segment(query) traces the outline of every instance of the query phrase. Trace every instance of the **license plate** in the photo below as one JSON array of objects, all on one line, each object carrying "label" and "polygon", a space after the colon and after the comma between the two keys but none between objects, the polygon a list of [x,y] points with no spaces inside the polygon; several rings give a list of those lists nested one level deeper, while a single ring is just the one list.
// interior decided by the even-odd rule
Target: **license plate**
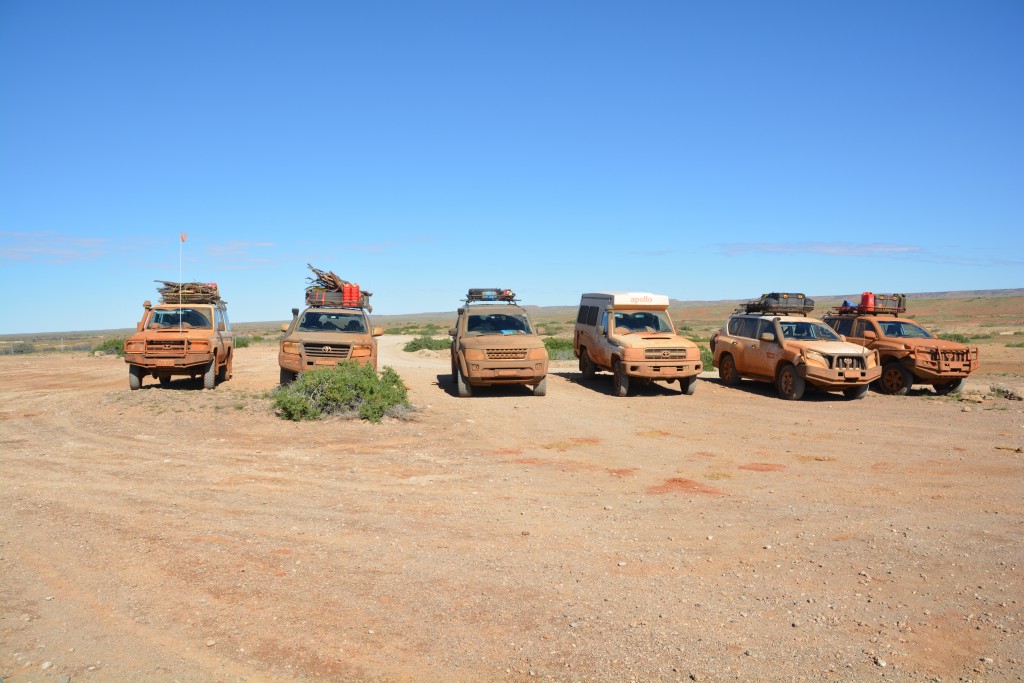
[{"label": "license plate", "polygon": [[497,374],[504,376],[513,376],[518,375],[518,370],[512,369],[499,369]]},{"label": "license plate", "polygon": [[174,360],[172,359],[156,359],[156,366],[174,366]]}]

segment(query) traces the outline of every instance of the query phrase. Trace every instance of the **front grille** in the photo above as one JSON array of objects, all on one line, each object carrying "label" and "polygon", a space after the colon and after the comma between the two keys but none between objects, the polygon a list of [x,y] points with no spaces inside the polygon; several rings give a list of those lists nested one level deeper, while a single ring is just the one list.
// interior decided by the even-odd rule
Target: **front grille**
[{"label": "front grille", "polygon": [[685,360],[687,357],[687,349],[683,348],[649,348],[645,350],[645,360]]},{"label": "front grille", "polygon": [[863,356],[837,356],[832,359],[832,369],[865,369],[865,362]]},{"label": "front grille", "polygon": [[306,357],[318,358],[346,359],[350,357],[350,345],[346,344],[336,344],[330,345],[310,343],[304,343],[303,346]]},{"label": "front grille", "polygon": [[521,349],[486,349],[486,355],[488,360],[524,360],[527,356],[527,349],[523,348]]},{"label": "front grille", "polygon": [[186,353],[186,340],[182,339],[171,340],[147,340],[145,348],[146,355],[157,357],[183,357]]},{"label": "front grille", "polygon": [[930,354],[933,361],[956,362],[966,362],[970,361],[970,351],[967,349],[960,350],[952,349],[943,349],[945,350],[932,349]]}]

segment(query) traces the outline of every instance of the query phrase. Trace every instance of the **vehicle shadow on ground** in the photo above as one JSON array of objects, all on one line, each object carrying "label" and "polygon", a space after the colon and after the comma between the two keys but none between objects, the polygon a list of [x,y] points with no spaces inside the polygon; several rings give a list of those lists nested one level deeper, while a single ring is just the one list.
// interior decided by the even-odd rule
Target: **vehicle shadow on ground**
[{"label": "vehicle shadow on ground", "polygon": [[[577,372],[559,373],[560,377],[571,383],[595,392],[609,396],[615,396],[613,379],[611,374],[598,374],[592,379],[584,379],[582,373]],[[679,383],[667,384],[660,382],[648,382],[642,383],[634,382],[630,388],[629,396],[647,396],[680,395]],[[697,392],[700,388],[700,380],[698,380]]]},{"label": "vehicle shadow on ground", "polygon": [[[729,390],[746,392],[750,394],[760,395],[778,400],[783,400],[774,384],[746,379],[740,381],[739,385],[731,387],[727,385],[719,378],[710,378],[704,381],[715,384],[725,389]],[[821,402],[854,402],[858,399],[849,399],[840,392],[828,392],[820,390],[808,384],[804,394],[800,401],[812,403]]]},{"label": "vehicle shadow on ground", "polygon": [[162,385],[154,380],[150,380],[150,383],[143,384],[140,388],[141,391],[155,390],[174,391],[190,391],[203,390],[203,380],[201,377],[196,379],[188,378],[184,378],[172,379],[167,385]]},{"label": "vehicle shadow on ground", "polygon": [[[517,384],[508,384],[480,387],[476,386],[472,387],[472,398],[493,398],[527,396],[533,396],[532,386]],[[436,374],[437,386],[451,397],[458,397],[456,386],[450,373]]]}]

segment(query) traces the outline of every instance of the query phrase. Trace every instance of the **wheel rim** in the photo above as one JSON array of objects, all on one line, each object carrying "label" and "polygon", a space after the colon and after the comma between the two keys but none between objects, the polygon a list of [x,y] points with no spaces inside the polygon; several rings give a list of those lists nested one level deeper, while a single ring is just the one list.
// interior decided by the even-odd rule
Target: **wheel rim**
[{"label": "wheel rim", "polygon": [[884,371],[882,382],[883,388],[890,392],[894,392],[899,391],[904,385],[902,373],[898,367],[892,367]]},{"label": "wheel rim", "polygon": [[780,390],[785,395],[791,395],[793,391],[793,384],[794,384],[792,371],[788,368],[783,370],[780,376]]}]

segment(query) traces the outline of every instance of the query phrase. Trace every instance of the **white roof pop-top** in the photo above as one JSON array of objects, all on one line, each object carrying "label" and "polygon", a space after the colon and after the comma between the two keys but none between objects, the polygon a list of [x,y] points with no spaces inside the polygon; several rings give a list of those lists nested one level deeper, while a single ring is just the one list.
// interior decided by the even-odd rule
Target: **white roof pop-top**
[{"label": "white roof pop-top", "polygon": [[617,307],[641,306],[648,307],[662,307],[667,308],[669,304],[669,297],[665,295],[633,291],[613,291],[611,292],[585,293],[580,299],[595,299],[603,301]]}]

